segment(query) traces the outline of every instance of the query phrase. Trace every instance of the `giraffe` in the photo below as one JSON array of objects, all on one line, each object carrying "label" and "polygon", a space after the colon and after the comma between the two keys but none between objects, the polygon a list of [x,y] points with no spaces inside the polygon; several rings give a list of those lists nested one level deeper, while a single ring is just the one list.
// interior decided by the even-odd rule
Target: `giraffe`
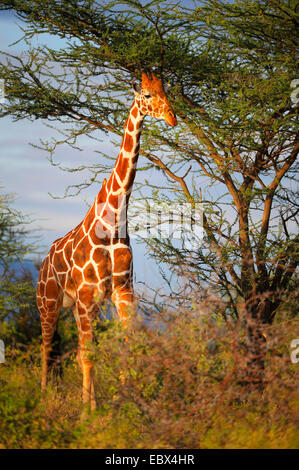
[{"label": "giraffe", "polygon": [[93,410],[96,406],[93,381],[93,363],[88,354],[88,347],[93,341],[93,322],[103,302],[109,297],[116,307],[119,319],[125,326],[129,315],[136,311],[136,303],[134,298],[132,276],[133,271],[132,254],[127,228],[127,208],[135,176],[137,162],[139,155],[139,143],[144,119],[146,115],[160,119],[164,119],[169,126],[175,126],[177,122],[176,117],[167,98],[162,82],[152,73],[143,72],[141,85],[133,82],[134,100],[125,124],[122,145],[113,170],[108,181],[104,180],[102,186],[93,203],[82,222],[63,237],[54,241],[49,252],[41,265],[37,287],[37,303],[40,313],[42,333],[42,377],[41,386],[44,391],[47,383],[48,365],[53,338],[57,328],[58,318],[61,307],[72,307],[78,330],[78,348],[77,359],[83,375],[83,389],[82,394],[83,402]]}]

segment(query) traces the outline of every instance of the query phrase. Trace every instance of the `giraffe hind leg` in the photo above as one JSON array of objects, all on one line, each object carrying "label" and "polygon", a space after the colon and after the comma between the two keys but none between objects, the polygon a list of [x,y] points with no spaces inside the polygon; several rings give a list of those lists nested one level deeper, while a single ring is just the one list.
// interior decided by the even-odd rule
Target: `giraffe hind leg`
[{"label": "giraffe hind leg", "polygon": [[52,372],[55,379],[62,377],[61,354],[60,343],[61,345],[61,340],[60,336],[57,331],[58,319],[60,308],[55,311],[48,311],[48,315],[51,319],[51,322],[42,322],[42,338],[43,336],[42,345],[42,390],[45,390],[47,384],[49,373]]},{"label": "giraffe hind leg", "polygon": [[62,375],[62,372],[60,358],[60,337],[57,331],[58,319],[62,303],[62,299],[57,285],[53,279],[51,279],[51,285],[52,289],[50,298],[40,295],[42,294],[40,284],[38,285],[37,294],[37,304],[40,312],[42,335],[42,380],[41,384],[42,390],[45,390],[47,383],[49,372],[51,369],[57,377]]}]

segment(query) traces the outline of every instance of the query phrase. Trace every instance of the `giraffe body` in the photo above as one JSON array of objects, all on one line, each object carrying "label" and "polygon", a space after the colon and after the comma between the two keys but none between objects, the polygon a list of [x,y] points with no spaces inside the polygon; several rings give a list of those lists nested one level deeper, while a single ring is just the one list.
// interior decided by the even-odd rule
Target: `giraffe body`
[{"label": "giraffe body", "polygon": [[154,76],[142,74],[142,87],[135,86],[135,98],[126,123],[121,149],[108,182],[105,180],[92,206],[81,223],[63,237],[55,240],[41,267],[37,287],[37,302],[40,313],[43,339],[43,355],[42,390],[46,387],[49,356],[54,333],[57,327],[58,318],[61,307],[72,307],[79,334],[79,345],[77,358],[83,373],[83,403],[90,403],[93,409],[95,406],[92,372],[94,366],[88,357],[88,346],[93,340],[92,324],[103,302],[110,297],[116,307],[119,318],[125,323],[128,317],[137,307],[134,298],[132,276],[133,272],[132,253],[127,228],[127,208],[135,176],[139,150],[139,143],[144,117],[148,115],[165,120],[169,125],[176,126],[176,119],[164,92],[162,82]]}]

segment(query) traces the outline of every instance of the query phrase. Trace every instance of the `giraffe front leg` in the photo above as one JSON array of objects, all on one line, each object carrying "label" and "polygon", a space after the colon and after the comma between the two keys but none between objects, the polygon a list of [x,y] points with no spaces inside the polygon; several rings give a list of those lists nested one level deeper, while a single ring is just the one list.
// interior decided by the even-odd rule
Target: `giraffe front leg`
[{"label": "giraffe front leg", "polygon": [[[134,296],[132,288],[122,287],[124,288],[119,288],[114,291],[111,297],[113,302],[117,309],[119,319],[122,323],[123,327],[126,329],[129,318],[133,316],[137,309],[137,302]],[[120,370],[119,378],[120,382],[124,385],[126,381],[124,371]],[[117,399],[118,395],[114,395],[114,399]],[[128,337],[126,335],[125,340],[128,341]]]},{"label": "giraffe front leg", "polygon": [[94,366],[92,361],[89,357],[90,351],[90,345],[92,342],[92,335],[85,335],[81,339],[78,353],[79,357],[78,361],[80,365],[83,376],[82,401],[86,408],[90,406],[90,410],[93,411],[96,409],[96,404],[94,386]]},{"label": "giraffe front leg", "polygon": [[[51,354],[53,350],[53,339],[56,330],[56,325],[55,327],[47,328],[45,334],[42,327],[43,336],[42,349],[41,347],[42,353],[42,370],[41,389],[43,393],[46,389],[48,380],[49,370],[49,363],[51,360]],[[62,367],[57,364],[57,357],[54,363],[55,364],[51,364],[52,368],[54,383],[58,384],[57,383],[57,379],[60,374],[61,377],[61,371],[59,375],[55,367]]]},{"label": "giraffe front leg", "polygon": [[83,382],[82,399],[83,403],[87,408],[90,403],[91,412],[96,409],[96,403],[94,387],[93,366],[93,362],[89,357],[90,351],[90,347],[93,342],[93,337],[92,320],[91,316],[87,314],[85,310],[79,309],[75,306],[74,312],[79,334],[79,344],[77,356],[77,360],[83,375]]},{"label": "giraffe front leg", "polygon": [[49,357],[50,349],[50,343],[43,341],[42,348],[42,371],[41,388],[42,392],[45,392],[47,386],[48,368]]},{"label": "giraffe front leg", "polygon": [[126,328],[128,320],[131,316],[133,316],[137,309],[137,301],[134,296],[132,288],[117,288],[113,293],[111,297],[114,304],[115,304],[118,314],[119,319],[122,323],[125,329]]}]

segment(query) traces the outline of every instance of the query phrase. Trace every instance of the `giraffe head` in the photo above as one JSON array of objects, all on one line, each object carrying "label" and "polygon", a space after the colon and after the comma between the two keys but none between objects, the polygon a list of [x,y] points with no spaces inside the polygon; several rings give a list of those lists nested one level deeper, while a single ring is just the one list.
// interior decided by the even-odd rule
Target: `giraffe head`
[{"label": "giraffe head", "polygon": [[164,119],[168,125],[173,126],[177,125],[177,119],[166,96],[166,93],[161,80],[156,77],[153,73],[150,75],[142,72],[142,81],[141,85],[133,84],[133,89],[136,96],[135,102],[136,102],[140,112],[145,115],[149,115],[158,119]]}]

